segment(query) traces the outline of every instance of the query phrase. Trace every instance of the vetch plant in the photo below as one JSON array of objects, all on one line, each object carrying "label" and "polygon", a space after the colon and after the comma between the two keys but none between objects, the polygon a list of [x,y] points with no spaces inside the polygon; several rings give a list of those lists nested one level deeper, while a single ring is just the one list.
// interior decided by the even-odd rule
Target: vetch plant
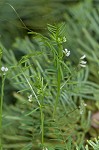
[{"label": "vetch plant", "polygon": [[[17,92],[13,93],[17,100],[16,104],[12,107],[8,107],[7,112],[6,119],[7,126],[11,125],[11,134],[9,131],[5,132],[4,137],[4,143],[7,141],[6,148],[19,149],[36,149],[32,146],[35,142],[35,145],[41,144],[41,149],[54,149],[71,150],[75,149],[75,143],[80,143],[78,150],[84,149],[84,145],[80,146],[84,142],[84,138],[88,130],[88,125],[85,124],[90,122],[90,115],[87,117],[84,113],[86,104],[82,102],[89,99],[96,100],[93,93],[97,94],[98,86],[88,81],[87,82],[88,72],[86,65],[88,63],[84,60],[86,56],[85,55],[81,57],[78,66],[82,67],[86,67],[86,69],[77,70],[73,68],[72,63],[67,60],[70,55],[70,50],[66,49],[64,45],[66,41],[65,32],[65,27],[64,23],[61,24],[56,26],[48,25],[49,33],[50,36],[44,37],[43,35],[32,32],[37,36],[33,42],[33,43],[27,38],[24,40],[21,39],[15,43],[19,47],[17,47],[24,55],[20,61],[18,62],[14,56],[13,50],[9,52],[4,49],[8,55],[5,55],[4,57],[6,64],[13,64],[11,73],[11,78],[7,78],[11,81],[12,86],[16,87]],[[8,68],[0,66],[2,72],[2,76],[5,77],[8,70]],[[88,37],[86,41],[91,41],[90,45],[94,45],[93,41],[85,31],[85,35]],[[16,13],[19,19],[23,25],[24,29],[28,29],[21,20],[18,15],[14,8],[11,6]],[[52,139],[55,141],[52,148],[48,145]],[[37,57],[38,53],[35,52],[40,50],[43,56]],[[73,29],[76,29],[76,33],[80,30],[75,26],[72,24]],[[74,46],[73,39],[70,44],[74,49],[76,42]],[[16,125],[14,125],[14,121],[16,121],[15,124],[19,123],[18,126],[21,129],[17,129]],[[79,103],[81,99],[81,104],[79,108],[75,105]],[[21,143],[23,139],[24,142],[24,137],[28,139],[26,140],[28,141]],[[88,49],[88,47],[83,44],[84,48]],[[10,115],[9,111],[12,111],[12,116]],[[46,143],[45,137],[49,143]],[[75,22],[79,22],[78,18]],[[94,58],[98,59],[94,54]],[[24,101],[26,105],[22,105]],[[78,40],[77,39],[74,35],[74,39]],[[74,62],[77,57],[74,57]],[[70,32],[71,30],[71,24],[70,27]],[[28,101],[26,100],[28,96]],[[96,46],[93,47],[96,49]],[[63,57],[65,53],[65,57]],[[10,123],[7,122],[9,120]],[[24,147],[24,143],[26,144]],[[35,41],[38,40],[39,42]],[[90,47],[89,50],[90,53]]]},{"label": "vetch plant", "polygon": [[[88,92],[90,85],[86,82],[87,76],[86,70],[82,69],[77,72],[68,60],[70,55],[70,51],[64,47],[63,36],[64,38],[64,24],[60,24],[62,25],[54,26],[48,25],[49,32],[50,32],[48,37],[44,37],[43,35],[37,34],[38,35],[32,39],[35,40],[36,46],[28,39],[22,40],[23,39],[17,40],[16,46],[20,47],[20,49],[24,55],[20,61],[18,62],[14,56],[14,52],[10,53],[4,49],[7,54],[6,64],[13,64],[9,79],[12,85],[16,88],[18,92],[14,92],[14,96],[15,96],[17,100],[15,108],[8,110],[6,115],[5,121],[6,118],[9,123],[12,119],[11,130],[15,128],[18,131],[14,131],[14,134],[9,133],[3,138],[11,143],[15,143],[10,148],[15,148],[18,146],[22,149],[21,143],[23,138],[23,145],[24,149],[28,147],[28,149],[35,149],[34,144],[38,146],[42,149],[51,149],[50,141],[55,141],[55,145],[51,143],[54,150],[55,148],[61,150],[59,149],[64,149],[68,148],[70,150],[76,149],[74,143],[76,142],[77,144],[83,141],[86,133],[88,130],[88,125],[90,118],[90,113],[88,117],[84,113],[86,108],[84,102],[80,103],[82,104],[78,108],[76,103],[79,103],[79,100],[83,101],[85,97],[87,99],[93,98],[93,95],[88,97],[86,91]],[[18,120],[17,122],[19,127],[22,132],[18,132],[20,131],[13,125],[13,120]],[[72,147],[69,146],[68,137],[71,137],[72,141]],[[12,111],[12,115],[14,112],[16,115],[8,116],[8,111]],[[2,69],[3,73],[7,73],[5,67]],[[85,55],[79,60],[84,62]],[[17,139],[13,138],[13,135],[16,135]],[[6,145],[5,144],[5,148],[9,146],[10,147],[10,144]],[[24,137],[27,138],[25,143],[24,141]],[[22,139],[19,138],[21,135]]]},{"label": "vetch plant", "polygon": [[[57,91],[55,103],[54,107],[53,116],[54,120],[55,118],[55,116],[56,114],[59,101],[61,92],[61,81],[63,77],[62,76],[62,69],[63,63],[65,68],[66,66],[67,68],[69,67],[65,64],[63,62],[63,52],[67,58],[68,57],[70,56],[70,51],[68,51],[65,47],[65,50],[63,50],[63,43],[66,42],[66,37],[62,34],[64,34],[65,26],[65,24],[63,23],[61,24],[58,26],[56,26],[48,25],[48,29],[50,33],[49,32],[50,40],[51,41],[47,42],[47,43],[53,53],[54,58],[54,62],[56,70],[57,86]],[[54,44],[53,42],[54,40]]]}]

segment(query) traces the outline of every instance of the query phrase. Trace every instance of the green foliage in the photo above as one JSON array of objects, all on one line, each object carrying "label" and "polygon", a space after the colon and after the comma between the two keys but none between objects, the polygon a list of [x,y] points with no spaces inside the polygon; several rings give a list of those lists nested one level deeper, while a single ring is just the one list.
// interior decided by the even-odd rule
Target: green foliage
[{"label": "green foliage", "polygon": [[95,138],[92,142],[92,140],[88,140],[88,144],[95,150],[98,150],[99,148],[99,139]]},{"label": "green foliage", "polygon": [[[48,147],[50,149],[68,149],[75,149],[76,145],[83,144],[90,126],[90,112],[88,113],[84,105],[84,99],[89,100],[87,99],[97,100],[93,93],[97,92],[97,89],[99,89],[99,86],[89,81],[87,81],[88,77],[88,66],[85,70],[75,66],[75,70],[74,68],[69,60],[69,57],[64,56],[63,51],[63,47],[62,40],[65,34],[66,28],[65,24],[63,23],[56,26],[48,25],[49,35],[48,37],[45,37],[40,34],[34,37],[31,42],[28,38],[22,39],[17,39],[15,44],[16,50],[19,50],[23,55],[18,62],[13,50],[8,51],[1,45],[3,52],[3,59],[6,65],[9,69],[9,72],[7,76],[8,80],[10,80],[10,84],[17,90],[13,94],[17,101],[14,106],[12,105],[8,107],[5,104],[5,108],[3,122],[3,131],[4,147],[8,149],[32,149]],[[32,95],[31,103],[28,99],[30,95]]]},{"label": "green foliage", "polygon": [[[35,0],[23,0],[19,1],[13,0],[2,0],[4,1],[0,2],[0,24],[1,22],[0,34],[2,38],[1,39],[5,46],[10,47],[11,47],[11,44],[16,37],[18,36],[22,36],[27,35],[27,31],[31,29],[32,31],[41,32],[46,32],[46,27],[48,23],[56,23],[61,21],[63,17],[62,18],[61,12],[64,11],[65,11],[64,0],[59,0],[56,4],[56,0],[47,0],[47,3],[46,0],[39,0],[41,1]],[[20,22],[20,17],[23,20],[21,21]],[[25,23],[24,25],[22,22],[22,21]],[[67,5],[67,2],[66,3]],[[30,29],[27,29],[28,28]]]}]

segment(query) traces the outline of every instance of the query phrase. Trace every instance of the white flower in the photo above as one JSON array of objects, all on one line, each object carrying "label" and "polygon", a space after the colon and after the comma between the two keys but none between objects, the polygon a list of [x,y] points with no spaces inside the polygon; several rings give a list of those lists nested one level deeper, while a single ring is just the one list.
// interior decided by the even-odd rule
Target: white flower
[{"label": "white flower", "polygon": [[8,68],[3,66],[2,65],[1,70],[3,73],[4,71],[3,75],[5,75],[8,70]]},{"label": "white flower", "polygon": [[9,70],[8,69],[7,67],[1,67],[1,71],[5,72]]},{"label": "white flower", "polygon": [[84,65],[80,64],[81,67],[86,67],[86,65]]},{"label": "white flower", "polygon": [[5,72],[3,71],[5,71],[5,67],[1,67],[1,71]]},{"label": "white flower", "polygon": [[83,55],[80,59],[84,60],[82,59],[86,58],[86,55]]},{"label": "white flower", "polygon": [[80,61],[80,64],[78,64],[82,67],[86,67],[86,63],[88,62],[84,61]]},{"label": "white flower", "polygon": [[85,108],[87,105],[85,102],[84,104]]},{"label": "white flower", "polygon": [[80,59],[79,65],[82,67],[86,67],[87,62],[83,60],[85,59],[83,58],[86,58],[86,55],[83,55]]},{"label": "white flower", "polygon": [[69,52],[66,48],[64,51],[63,49],[63,52],[67,57],[70,56],[70,50]]},{"label": "white flower", "polygon": [[31,102],[32,102],[32,95],[29,95],[28,97],[28,101]]},{"label": "white flower", "polygon": [[79,62],[84,65],[88,62],[82,60],[82,61]]}]

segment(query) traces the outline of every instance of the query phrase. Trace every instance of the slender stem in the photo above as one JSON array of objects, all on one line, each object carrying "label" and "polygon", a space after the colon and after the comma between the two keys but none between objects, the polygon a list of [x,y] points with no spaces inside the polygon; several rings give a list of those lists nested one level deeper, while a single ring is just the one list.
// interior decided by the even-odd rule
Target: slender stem
[{"label": "slender stem", "polygon": [[42,132],[41,137],[41,142],[43,147],[44,143],[44,116],[42,106],[40,107],[41,117],[41,134]]},{"label": "slender stem", "polygon": [[0,107],[0,150],[2,150],[2,145],[3,147],[2,142],[2,110],[3,104],[4,90],[4,86],[5,76],[3,76],[2,79],[1,93]]},{"label": "slender stem", "polygon": [[[53,118],[55,118],[55,115],[57,110],[57,106],[59,101],[59,98],[60,98],[60,89],[61,89],[61,63],[60,63],[60,60],[62,60],[63,55],[62,55],[62,49],[63,48],[62,45],[58,45],[59,48],[59,52],[58,52],[59,56],[57,57],[57,61],[56,64],[57,64],[57,95],[56,95],[55,106],[54,106]],[[59,57],[59,58],[58,58]]]},{"label": "slender stem", "polygon": [[[41,100],[42,98],[41,103],[40,111],[41,113],[41,141],[43,147],[44,145],[44,115],[43,111],[44,99],[44,95],[41,95]],[[43,88],[43,77],[42,80],[42,87],[41,88]],[[42,90],[43,90],[44,89],[42,89]]]},{"label": "slender stem", "polygon": [[57,74],[57,93],[56,97],[54,111],[53,116],[54,118],[56,113],[58,102],[59,102],[60,94],[60,87],[61,77],[60,66],[59,66]]}]

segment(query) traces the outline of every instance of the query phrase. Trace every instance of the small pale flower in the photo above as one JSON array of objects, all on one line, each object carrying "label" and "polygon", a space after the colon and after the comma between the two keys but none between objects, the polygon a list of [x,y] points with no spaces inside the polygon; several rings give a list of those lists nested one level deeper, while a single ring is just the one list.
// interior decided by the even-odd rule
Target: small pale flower
[{"label": "small pale flower", "polygon": [[5,71],[5,67],[1,67],[1,71],[4,72]]},{"label": "small pale flower", "polygon": [[66,48],[64,51],[63,49],[63,52],[67,57],[70,56],[70,50],[69,52]]},{"label": "small pale flower", "polygon": [[32,95],[29,95],[28,97],[28,101],[31,102],[32,102]]},{"label": "small pale flower", "polygon": [[8,70],[8,68],[3,66],[2,65],[1,70],[3,73],[4,76]]},{"label": "small pale flower", "polygon": [[80,59],[79,65],[82,67],[86,67],[87,62],[83,60],[86,58],[86,55],[83,55]]},{"label": "small pale flower", "polygon": [[84,65],[88,62],[82,60],[82,61],[79,62]]},{"label": "small pale flower", "polygon": [[79,59],[84,60],[82,59],[86,58],[86,55],[84,55]]},{"label": "small pale flower", "polygon": [[81,67],[86,67],[86,65],[80,64]]},{"label": "small pale flower", "polygon": [[82,67],[86,67],[86,63],[88,62],[84,61],[80,61],[80,64],[78,64]]},{"label": "small pale flower", "polygon": [[8,70],[7,66],[5,69],[6,73]]},{"label": "small pale flower", "polygon": [[84,104],[85,108],[87,105],[85,102]]}]

